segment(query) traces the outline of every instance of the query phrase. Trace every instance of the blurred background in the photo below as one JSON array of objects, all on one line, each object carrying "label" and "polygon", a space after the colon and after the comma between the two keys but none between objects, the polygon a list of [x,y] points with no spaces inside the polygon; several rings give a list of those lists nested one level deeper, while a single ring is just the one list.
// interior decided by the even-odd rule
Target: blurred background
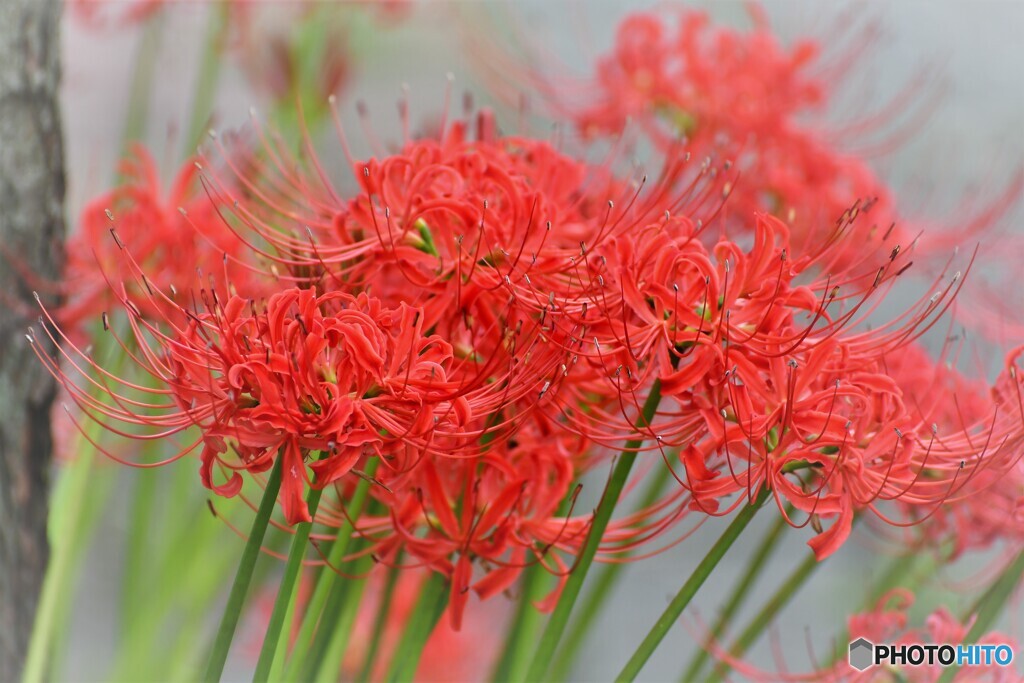
[{"label": "blurred background", "polygon": [[[874,169],[911,203],[900,208],[938,219],[971,195],[993,193],[1024,161],[1024,2],[826,2],[787,0],[763,5],[772,27],[785,43],[806,36],[824,40],[864,26],[868,39],[828,116],[841,123],[911,90],[914,97],[935,98],[926,117],[870,158]],[[383,14],[364,13],[340,39],[351,62],[336,82],[341,112],[358,149],[369,149],[359,138],[355,101],[365,101],[374,128],[383,140],[399,140],[400,124],[395,105],[407,84],[413,126],[437,116],[449,72],[458,98],[467,90],[479,105],[494,104],[506,129],[519,125],[516,112],[491,94],[519,84],[493,82],[499,75],[482,69],[469,46],[490,40],[506,49],[529,51],[533,46],[520,44],[524,35],[580,72],[609,46],[616,23],[628,11],[654,3],[580,2],[418,2]],[[63,100],[67,156],[69,232],[85,203],[111,186],[122,145],[133,75],[141,59],[153,59],[153,79],[143,137],[167,178],[180,166],[197,79],[204,70],[204,44],[218,8],[199,2],[173,2],[141,23],[125,23],[120,3],[101,3],[101,17],[83,18],[73,5],[65,11],[62,40],[64,61]],[[94,542],[84,550],[83,567],[70,613],[64,672],[69,681],[111,680],[111,665],[129,637],[119,627],[119,598],[125,578],[126,557],[135,551],[146,567],[139,595],[164,593],[171,604],[180,599],[175,578],[190,573],[189,560],[159,552],[162,519],[189,515],[221,536],[224,556],[230,564],[240,551],[243,541],[208,513],[193,461],[175,464],[182,472],[140,471],[97,461],[108,473]],[[848,615],[862,607],[862,588],[883,569],[886,543],[867,525],[860,525],[853,538],[801,592],[750,657],[770,669],[778,653],[790,671],[806,670],[810,662],[826,658]],[[645,631],[726,524],[713,518],[692,539],[650,560],[630,566],[574,670],[574,680],[608,680],[635,648],[636,635]],[[253,52],[224,60],[214,91],[212,127],[222,131],[247,127],[251,108],[262,120],[273,119],[273,95],[253,77],[275,69],[259,44],[288,29],[290,3],[264,3],[272,12],[253,24]],[[698,596],[696,609],[677,626],[641,674],[644,681],[675,680],[701,629],[736,579],[756,539],[767,531],[771,519],[758,519]],[[125,538],[139,486],[158,500],[149,545],[131,551]],[[809,530],[785,534],[786,551],[775,555],[761,578],[771,586],[805,553]],[[931,604],[963,605],[957,586],[970,582],[975,565],[968,561],[945,572]],[[248,681],[258,646],[258,627],[249,626],[250,647],[235,647],[227,678]],[[746,2],[699,2],[719,24],[750,26]],[[336,139],[329,133],[316,135],[318,150],[337,167],[342,157]],[[218,616],[225,591],[211,590],[207,613]],[[183,635],[172,630],[158,633],[170,651]],[[1019,209],[1006,218],[1008,229],[1021,231]],[[539,115],[526,121],[537,132],[548,126]],[[184,488],[163,485],[172,476],[187,482]],[[324,3],[336,11],[355,11],[351,5]],[[494,638],[501,640],[502,622],[494,622]]]}]

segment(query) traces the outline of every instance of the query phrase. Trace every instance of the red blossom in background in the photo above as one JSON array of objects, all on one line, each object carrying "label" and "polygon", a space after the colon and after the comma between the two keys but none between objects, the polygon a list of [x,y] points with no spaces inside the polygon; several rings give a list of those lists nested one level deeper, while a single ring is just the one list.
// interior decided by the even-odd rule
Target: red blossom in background
[{"label": "red blossom in background", "polygon": [[[111,310],[120,297],[114,282],[123,284],[139,311],[147,315],[161,313],[166,307],[146,291],[146,282],[180,305],[188,306],[193,286],[216,291],[226,297],[234,286],[255,295],[260,291],[251,267],[246,265],[249,255],[245,245],[222,219],[219,208],[206,194],[199,181],[199,171],[193,159],[185,162],[168,188],[164,189],[155,162],[145,148],[136,145],[121,165],[122,181],[116,188],[91,200],[82,211],[77,231],[67,245],[68,256],[62,285],[68,301],[57,314],[61,324],[70,330],[98,320],[103,313]],[[139,280],[121,277],[125,266],[121,245],[128,248],[144,274]]]},{"label": "red blossom in background", "polygon": [[[928,643],[958,645],[962,643],[972,644],[965,639],[972,622],[962,623],[944,607],[940,607],[926,616],[922,627],[912,627],[909,612],[915,601],[913,592],[903,589],[894,589],[885,595],[869,610],[851,615],[848,619],[848,633],[850,642],[862,637],[875,644],[906,645]],[[730,662],[735,669],[750,680],[767,681],[823,681],[829,683],[865,683],[881,680],[903,680],[914,683],[936,683],[946,669],[938,663],[898,667],[871,667],[864,671],[855,670],[842,656],[834,665],[822,667],[812,673],[800,674],[781,671],[767,672],[740,661]],[[1009,683],[1019,680],[1019,675],[1012,666],[999,666],[993,662],[987,666],[981,663],[959,670],[953,681],[991,681],[995,683]],[[1016,652],[1020,648],[1014,639],[999,631],[990,631],[974,641],[981,645],[1006,645]]]},{"label": "red blossom in background", "polygon": [[[486,679],[499,650],[502,630],[508,615],[504,605],[496,601],[485,603],[472,601],[465,610],[465,622],[461,630],[452,628],[449,619],[442,619],[426,643],[414,678],[419,681],[469,681]],[[385,681],[387,664],[392,661],[397,643],[403,628],[412,616],[422,583],[427,577],[425,571],[403,571],[398,579],[390,610],[386,615],[385,628],[376,665],[371,673],[369,681]],[[368,579],[368,594],[361,607],[354,626],[351,646],[342,667],[342,680],[356,680],[366,647],[370,630],[380,605],[384,572],[378,568]]]},{"label": "red blossom in background", "polygon": [[[1020,198],[1024,176],[1018,172],[983,197],[965,197],[958,211],[945,212],[940,221],[921,217],[907,220],[897,206],[893,191],[877,176],[864,156],[845,150],[857,147],[859,138],[908,136],[929,109],[925,80],[909,86],[908,94],[857,121],[836,125],[823,115],[866,48],[866,35],[840,35],[832,42],[845,46],[840,54],[823,54],[823,43],[807,39],[785,47],[771,30],[761,9],[752,8],[754,26],[746,31],[712,24],[706,14],[683,7],[632,13],[619,23],[612,48],[598,57],[592,76],[574,77],[528,35],[521,36],[533,63],[527,67],[491,44],[474,46],[483,69],[508,74],[538,93],[556,118],[572,120],[582,138],[614,141],[639,136],[670,155],[686,154],[733,165],[736,175],[714,237],[738,237],[749,230],[751,214],[764,211],[787,221],[796,250],[814,250],[831,240],[834,222],[847,223],[850,234],[837,244],[828,260],[819,263],[822,272],[864,274],[873,270],[875,257],[894,249],[914,247],[917,261],[934,271],[955,248],[994,234],[1001,220]],[[1000,334],[995,318],[1005,322],[1005,309],[980,280],[965,292],[972,304],[963,314],[989,335]],[[986,255],[1003,262],[1006,254],[1020,251],[1016,237],[1004,234],[988,242]],[[871,220],[848,221],[849,216],[871,207]],[[522,96],[519,90],[508,92],[498,89],[509,101]]]}]

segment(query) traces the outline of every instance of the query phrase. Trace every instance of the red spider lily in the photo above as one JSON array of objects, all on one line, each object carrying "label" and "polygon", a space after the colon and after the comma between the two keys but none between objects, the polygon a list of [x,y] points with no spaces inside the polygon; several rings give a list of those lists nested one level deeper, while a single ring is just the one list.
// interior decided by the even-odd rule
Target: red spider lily
[{"label": "red spider lily", "polygon": [[[930,432],[932,421],[912,410],[887,374],[886,359],[922,337],[948,309],[964,278],[941,276],[933,285],[938,294],[920,301],[889,324],[859,332],[909,266],[914,244],[870,262],[870,270],[815,276],[833,269],[877,208],[871,201],[848,208],[818,244],[794,242],[781,220],[761,214],[740,232],[754,236],[749,250],[728,239],[706,248],[707,225],[686,215],[708,205],[717,188],[732,202],[729,182],[696,183],[684,197],[672,193],[686,160],[670,165],[653,186],[631,191],[602,168],[591,169],[534,140],[498,137],[492,119],[482,114],[475,141],[458,122],[438,140],[407,141],[402,152],[366,162],[350,161],[363,193],[343,202],[312,153],[311,174],[296,174],[281,149],[267,140],[269,164],[254,175],[242,169],[236,182],[254,199],[234,209],[241,225],[275,247],[276,274],[285,279],[341,289],[371,290],[386,301],[407,299],[412,285],[428,325],[466,353],[460,381],[485,377],[495,369],[483,359],[506,358],[496,366],[515,369],[501,380],[525,389],[513,400],[475,414],[497,416],[497,425],[478,420],[473,433],[504,440],[535,422],[538,397],[559,410],[552,428],[578,434],[577,474],[603,461],[596,445],[619,449],[637,434],[635,419],[655,378],[668,398],[646,431],[644,450],[672,465],[678,448],[683,489],[653,506],[646,523],[631,527],[614,524],[604,549],[612,554],[659,536],[681,516],[680,506],[717,513],[721,499],[766,486],[807,514],[820,535],[810,543],[821,559],[836,550],[848,536],[855,509],[878,509],[877,502],[900,498],[924,518],[986,471],[1005,473],[1023,442],[1017,413],[944,426],[941,439]],[[434,460],[387,487],[397,492],[391,518],[368,528],[382,554],[399,545],[413,546],[420,560],[452,576],[455,605],[474,582],[471,558],[484,567],[482,591],[505,586],[546,542],[569,550],[586,528],[586,520],[552,517],[552,504],[534,519],[549,540],[494,544],[496,523],[520,524],[515,477],[481,504],[470,504],[490,465]],[[463,458],[493,457],[493,448],[461,443],[446,450]],[[228,184],[212,177],[215,194],[233,205]],[[513,323],[530,345],[509,346],[508,333]],[[281,221],[306,227],[305,234],[279,232]],[[822,517],[837,520],[827,531],[819,529]],[[450,510],[461,499],[461,518]]]},{"label": "red spider lily", "polygon": [[[265,139],[269,164],[258,170],[235,168],[235,180],[250,197],[237,202],[229,184],[212,175],[211,190],[226,205],[233,205],[241,237],[255,245],[266,241],[272,248],[261,253],[283,281],[349,291],[370,291],[384,302],[409,301],[423,309],[424,325],[449,340],[461,361],[454,376],[468,383],[484,381],[508,388],[507,394],[486,412],[500,418],[482,429],[490,435],[506,434],[538,403],[552,399],[564,384],[587,381],[588,371],[570,380],[592,317],[586,317],[586,298],[602,276],[590,276],[587,254],[616,239],[625,239],[647,219],[689,201],[707,201],[698,191],[695,198],[660,197],[656,188],[642,198],[630,185],[611,179],[605,167],[592,168],[537,140],[497,136],[492,116],[480,115],[477,140],[470,139],[466,125],[454,123],[439,140],[408,141],[402,152],[365,162],[350,161],[362,192],[348,201],[327,181],[315,153],[308,173],[296,174],[282,149]],[[339,127],[343,148],[349,152],[343,129]],[[296,226],[294,232],[280,230],[281,226]]]},{"label": "red spider lily", "polygon": [[[641,225],[668,210],[701,206],[720,196],[696,184],[687,196],[665,196],[663,191],[682,163],[667,166],[658,182],[639,189],[612,177],[605,166],[590,167],[535,139],[498,136],[492,116],[481,113],[475,140],[462,122],[453,124],[437,139],[408,140],[401,152],[364,162],[350,161],[361,192],[345,201],[325,176],[311,147],[309,173],[297,173],[281,148],[265,137],[267,165],[259,169],[238,168],[230,184],[211,175],[211,191],[223,205],[231,205],[243,240],[272,246],[262,255],[273,262],[272,272],[283,281],[347,291],[369,291],[386,302],[412,301],[423,310],[423,326],[449,340],[459,360],[447,377],[465,387],[478,384],[505,389],[473,414],[471,433],[478,440],[437,438],[418,467],[376,475],[387,489],[388,518],[360,522],[360,533],[373,538],[376,556],[388,558],[398,546],[418,560],[452,577],[452,619],[457,625],[470,586],[484,597],[504,590],[527,564],[540,561],[561,574],[567,570],[563,560],[548,550],[573,551],[582,541],[590,518],[563,518],[554,514],[576,475],[604,459],[588,440],[595,424],[573,428],[537,409],[558,404],[563,391],[572,403],[591,390],[602,392],[577,403],[601,406],[620,394],[587,363],[576,368],[585,335],[610,327],[601,312],[610,308],[597,262],[612,245],[629,243]],[[613,531],[610,542],[621,552],[633,546],[628,534],[653,537],[664,531],[681,506],[664,502],[650,520],[629,518],[630,531]],[[245,191],[236,203],[232,183]],[[303,226],[291,235],[281,225]],[[344,131],[338,126],[344,150],[349,153]],[[339,513],[330,510],[321,515],[327,521]],[[483,569],[474,580],[474,563]]]},{"label": "red spider lily", "polygon": [[[145,147],[135,146],[121,165],[123,180],[116,188],[92,200],[82,212],[78,230],[67,245],[67,261],[62,285],[68,301],[56,315],[66,329],[80,328],[86,321],[96,320],[119,299],[106,278],[115,278],[124,262],[120,247],[126,246],[145,272],[145,281],[181,305],[188,305],[189,284],[199,279],[205,287],[227,296],[235,285],[253,295],[258,295],[257,283],[245,261],[245,246],[220,218],[216,207],[198,183],[199,171],[193,159],[185,162],[166,193],[162,186],[155,163]],[[126,291],[142,314],[151,315],[166,307],[142,290],[143,286],[129,280]],[[111,240],[111,230],[116,229],[117,238]]]},{"label": "red spider lily", "polygon": [[[802,363],[776,361],[772,388],[750,368],[738,363],[728,379],[728,396],[716,425],[709,419],[708,436],[683,452],[696,505],[714,509],[714,498],[736,491],[756,489],[763,483],[771,488],[780,504],[784,499],[815,518],[837,516],[836,523],[809,543],[820,560],[837,549],[849,533],[854,511],[869,508],[894,525],[878,505],[885,500],[899,500],[912,524],[928,518],[944,503],[981,491],[979,476],[999,477],[1016,464],[1022,444],[1021,417],[1015,408],[1004,417],[988,415],[971,424],[923,422],[878,364],[860,359],[844,362],[845,349],[839,342],[821,345]],[[740,471],[735,463],[747,463],[747,469]]]},{"label": "red spider lily", "polygon": [[[568,548],[585,527],[585,521],[573,524],[558,515],[558,509],[570,494],[583,457],[578,438],[568,442],[550,425],[535,427],[532,422],[508,439],[490,441],[481,457],[425,459],[409,476],[392,481],[386,473],[381,479],[391,493],[386,497],[390,509],[387,517],[364,517],[360,522],[362,533],[374,542],[375,552],[383,557],[400,548],[411,558],[452,578],[450,608],[451,625],[458,631],[471,588],[482,600],[507,590],[525,567],[540,561],[556,572],[564,571],[559,559],[548,555],[553,546]],[[482,569],[475,573],[474,563]]]},{"label": "red spider lily", "polygon": [[[876,325],[876,310],[909,266],[913,246],[863,258],[865,268],[833,270],[873,209],[870,202],[854,204],[813,243],[795,240],[782,220],[760,212],[708,245],[735,185],[708,161],[692,172],[685,156],[671,156],[654,182],[618,178],[609,165],[589,166],[536,139],[500,136],[492,116],[482,113],[474,137],[464,123],[444,124],[437,138],[407,139],[400,151],[357,163],[337,127],[359,188],[350,197],[333,185],[308,138],[304,166],[260,130],[264,148],[241,158],[222,149],[227,172],[203,175],[217,224],[246,247],[226,259],[233,268],[261,262],[280,288],[264,304],[214,288],[197,291],[204,308],[184,305],[150,277],[131,248],[120,256],[130,277],[113,291],[128,316],[133,342],[122,346],[158,385],[147,402],[134,396],[145,387],[129,382],[108,390],[109,372],[90,382],[113,399],[108,407],[64,378],[73,398],[93,420],[156,427],[155,439],[198,426],[202,482],[224,496],[240,492],[243,470],[258,474],[283,457],[282,502],[288,524],[311,519],[302,498],[308,486],[333,486],[340,494],[323,502],[316,521],[337,527],[344,518],[339,504],[369,458],[381,460],[372,488],[377,507],[355,523],[367,553],[388,564],[402,551],[410,566],[426,566],[451,578],[451,625],[458,628],[471,591],[483,598],[503,592],[530,563],[566,576],[590,526],[591,515],[574,513],[574,479],[606,462],[610,452],[629,448],[666,467],[680,484],[654,504],[611,522],[598,550],[605,561],[681,541],[680,521],[692,510],[716,515],[765,489],[802,511],[819,533],[809,544],[822,559],[846,541],[855,511],[870,509],[889,522],[880,501],[899,500],[915,523],[968,492],[986,470],[996,476],[1013,466],[1024,443],[1024,407],[1004,409],[1020,392],[1014,369],[970,422],[933,425],[937,409],[920,410],[888,373],[887,360],[918,341],[948,310],[964,278],[940,274],[933,292],[887,323]],[[665,397],[652,419],[636,424],[656,385]],[[72,347],[64,354],[76,368],[93,365]]]},{"label": "red spider lily", "polygon": [[[844,277],[796,285],[830,254],[828,248],[804,255],[789,242],[787,229],[778,220],[763,216],[758,220],[752,250],[745,252],[732,242],[721,242],[710,255],[696,239],[695,225],[672,221],[619,245],[601,262],[607,287],[622,294],[592,300],[606,322],[588,329],[595,341],[595,359],[617,368],[610,381],[619,394],[587,387],[586,396],[610,396],[611,411],[581,413],[573,408],[584,396],[569,382],[558,398],[566,416],[592,439],[613,446],[635,433],[627,417],[636,412],[652,377],[660,378],[661,391],[679,406],[663,408],[648,429],[649,451],[678,447],[685,475],[678,480],[692,492],[692,508],[716,513],[719,499],[741,491],[751,498],[763,485],[807,514],[820,533],[810,544],[820,559],[834,552],[849,535],[854,511],[870,507],[890,523],[878,503],[898,498],[914,522],[932,515],[942,502],[963,498],[986,480],[1001,477],[1015,464],[1024,445],[1024,412],[1014,398],[1019,388],[1012,369],[1004,379],[1003,396],[987,400],[972,417],[938,421],[935,408],[923,411],[889,376],[886,359],[897,359],[940,318],[963,282],[959,274],[934,286],[938,293],[918,303],[894,322],[869,331],[857,331],[907,266],[896,249],[871,278]],[[821,517],[837,519],[828,531],[820,530]],[[625,409],[617,419],[609,415],[616,402]]]},{"label": "red spider lily", "polygon": [[[999,540],[1024,539],[1024,460],[1019,459],[1008,467],[987,468],[977,473],[954,499],[938,508],[924,524],[917,526],[918,538],[900,538],[903,543],[926,543],[931,547],[952,547],[951,561],[969,550],[989,547]],[[937,433],[940,425],[958,425],[978,447],[978,431],[969,427],[992,419],[993,399],[1011,413],[1018,404],[1019,393],[1013,382],[1019,350],[1008,361],[1006,373],[992,389],[984,382],[967,378],[947,365],[945,357],[934,362],[922,349],[908,347],[887,357],[887,368],[907,399],[907,405],[918,413],[922,424],[932,423]],[[905,509],[908,517],[913,510]]]},{"label": "red spider lily", "polygon": [[1024,537],[1024,462],[1019,461],[1008,470],[981,472],[958,499],[942,507],[927,524],[921,526],[922,540],[940,548],[947,539],[952,542],[951,560],[970,550],[990,547],[998,541],[1020,542]]},{"label": "red spider lily", "polygon": [[[755,28],[747,32],[712,25],[705,14],[674,5],[661,11],[632,13],[620,22],[612,50],[599,58],[592,77],[582,79],[560,75],[555,55],[545,55],[544,67],[525,71],[520,64],[504,60],[494,46],[478,46],[484,63],[514,74],[541,92],[559,118],[571,118],[584,138],[619,136],[632,124],[663,150],[684,149],[695,157],[730,160],[740,176],[730,187],[730,198],[720,222],[721,234],[738,235],[749,227],[749,215],[760,210],[784,219],[793,233],[794,247],[804,250],[818,248],[830,239],[832,220],[873,205],[872,220],[850,223],[851,239],[843,240],[821,266],[824,273],[871,271],[873,257],[899,244],[905,247],[918,241],[919,257],[942,258],[959,244],[993,230],[1000,217],[1019,199],[1024,177],[1016,173],[986,206],[966,202],[962,216],[932,226],[930,221],[904,221],[897,210],[892,192],[861,157],[844,151],[835,141],[855,142],[850,135],[882,127],[885,121],[902,121],[910,129],[929,109],[927,97],[919,97],[913,111],[905,111],[923,86],[907,88],[911,92],[864,121],[840,127],[823,123],[822,109],[835,95],[830,85],[856,64],[858,45],[832,65],[820,56],[821,46],[815,41],[803,40],[786,49],[777,41],[760,12],[754,11]],[[1004,254],[1009,240],[1002,239],[999,248]]]},{"label": "red spider lily", "polygon": [[[89,382],[104,389],[113,402],[109,407],[72,383],[53,361],[40,355],[88,416],[127,436],[116,424],[151,426],[162,431],[138,438],[163,438],[197,425],[202,437],[182,454],[203,443],[201,472],[204,485],[222,495],[234,496],[243,484],[237,470],[265,471],[277,456],[285,458],[281,502],[289,524],[311,519],[303,501],[306,484],[324,487],[350,471],[362,457],[379,457],[403,467],[400,456],[423,449],[435,434],[460,433],[471,414],[470,401],[454,392],[445,374],[453,359],[451,347],[437,337],[424,336],[419,312],[407,306],[387,310],[369,297],[291,289],[274,294],[258,311],[256,302],[235,296],[222,303],[213,293],[204,314],[177,308],[168,298],[153,296],[171,311],[163,320],[172,332],[165,332],[141,315],[138,307],[121,292],[137,351],[118,341],[145,372],[157,380],[152,402],[131,398],[130,393],[144,388],[121,379],[122,390],[107,387],[107,381],[119,382],[74,348],[63,355],[76,369],[92,365],[102,378]],[[212,472],[215,462],[230,473],[227,483],[214,484]],[[303,460],[314,450],[322,457],[310,465],[317,478],[311,483]],[[185,327],[175,327],[175,318],[189,317]]]}]

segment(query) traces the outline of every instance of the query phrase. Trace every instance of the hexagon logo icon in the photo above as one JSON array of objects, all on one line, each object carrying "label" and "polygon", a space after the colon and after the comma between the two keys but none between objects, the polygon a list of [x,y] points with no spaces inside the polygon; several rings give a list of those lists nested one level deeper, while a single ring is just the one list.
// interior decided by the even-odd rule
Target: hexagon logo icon
[{"label": "hexagon logo icon", "polygon": [[874,645],[869,641],[864,638],[859,638],[849,644],[849,664],[859,671],[863,671],[873,665],[873,651]]}]

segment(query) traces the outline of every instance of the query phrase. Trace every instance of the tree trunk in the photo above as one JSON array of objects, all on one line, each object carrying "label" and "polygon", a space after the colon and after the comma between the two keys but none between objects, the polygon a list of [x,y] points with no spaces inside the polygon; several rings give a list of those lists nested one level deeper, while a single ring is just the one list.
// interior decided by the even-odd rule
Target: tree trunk
[{"label": "tree trunk", "polygon": [[64,179],[62,131],[58,105],[60,0],[0,0],[0,681],[19,681],[48,555],[46,531],[48,480],[52,445],[49,413],[56,386],[34,355],[25,337],[29,325],[37,326],[36,338],[44,337],[35,321],[37,306],[32,295],[33,283],[57,281],[62,260]]}]

